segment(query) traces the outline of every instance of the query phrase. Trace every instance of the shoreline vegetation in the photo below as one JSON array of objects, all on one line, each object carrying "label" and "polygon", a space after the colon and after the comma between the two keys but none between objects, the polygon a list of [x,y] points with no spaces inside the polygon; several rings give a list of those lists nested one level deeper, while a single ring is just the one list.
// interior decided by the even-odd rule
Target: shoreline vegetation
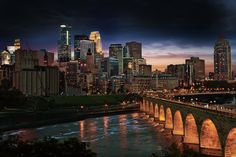
[{"label": "shoreline vegetation", "polygon": [[130,93],[131,94],[109,95],[83,96],[65,96],[43,97],[38,97],[26,96],[16,90],[6,91],[0,90],[0,133],[6,131],[14,130],[22,128],[28,128],[39,127],[45,125],[75,121],[82,120],[95,117],[111,115],[130,113],[139,111],[138,104],[143,99],[139,95]]},{"label": "shoreline vegetation", "polygon": [[98,155],[90,149],[89,144],[90,143],[81,142],[76,138],[72,138],[61,141],[54,139],[55,138],[46,137],[42,140],[27,141],[23,141],[16,137],[17,138],[8,138],[10,139],[4,141],[0,141],[0,151],[1,157],[53,157],[73,157],[77,156],[84,157],[95,157]]}]

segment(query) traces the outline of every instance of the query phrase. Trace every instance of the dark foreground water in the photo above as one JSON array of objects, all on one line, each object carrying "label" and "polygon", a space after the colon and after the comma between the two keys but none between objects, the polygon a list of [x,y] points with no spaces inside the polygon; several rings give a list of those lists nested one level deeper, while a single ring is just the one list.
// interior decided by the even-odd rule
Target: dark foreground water
[{"label": "dark foreground water", "polygon": [[128,157],[132,156],[139,157],[150,157],[152,153],[163,148],[162,146],[165,140],[158,132],[157,126],[155,128],[155,123],[149,122],[145,119],[138,113],[132,113],[134,114],[120,115],[105,117],[93,118],[81,121],[62,124],[51,125],[33,129],[23,129],[15,131],[6,132],[2,135],[5,138],[10,135],[18,135],[24,140],[40,139],[46,136],[50,136],[59,139],[63,139],[71,137],[77,137],[81,140],[86,142],[90,142],[92,150],[98,154],[98,157]]}]

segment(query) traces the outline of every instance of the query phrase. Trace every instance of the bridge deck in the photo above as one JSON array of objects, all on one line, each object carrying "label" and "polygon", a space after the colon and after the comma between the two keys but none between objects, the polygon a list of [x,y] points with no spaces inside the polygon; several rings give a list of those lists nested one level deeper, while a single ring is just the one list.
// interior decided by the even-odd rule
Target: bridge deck
[{"label": "bridge deck", "polygon": [[215,114],[221,114],[225,116],[231,117],[232,118],[236,118],[236,107],[235,109],[221,108],[214,106],[210,106],[206,107],[197,103],[190,103],[184,102],[173,100],[161,98],[154,98],[152,97],[150,98],[157,99],[169,102],[178,104],[180,105],[192,107],[203,110],[208,111]]}]

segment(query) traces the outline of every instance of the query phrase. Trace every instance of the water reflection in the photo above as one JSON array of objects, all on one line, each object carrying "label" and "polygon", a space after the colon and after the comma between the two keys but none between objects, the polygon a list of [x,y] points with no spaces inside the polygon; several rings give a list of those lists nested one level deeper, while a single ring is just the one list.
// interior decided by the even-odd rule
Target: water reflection
[{"label": "water reflection", "polygon": [[[87,122],[86,125],[86,139],[83,141],[87,142],[96,141],[98,137],[97,136],[97,130],[96,121],[92,120],[88,120],[90,121],[85,121]],[[88,134],[90,136],[87,136],[87,132]]]},{"label": "water reflection", "polygon": [[19,130],[16,132],[14,132],[8,135],[11,136],[12,136],[16,138],[18,137],[23,141],[27,141],[35,139],[37,136],[36,130],[32,129],[23,129]]},{"label": "water reflection", "polygon": [[16,134],[27,140],[38,138],[40,139],[46,136],[51,136],[58,139],[62,140],[66,138],[77,137],[83,141],[90,142],[91,149],[97,153],[99,157],[121,157],[132,156],[141,157],[150,156],[151,153],[155,152],[162,141],[159,136],[160,135],[154,126],[150,124],[147,120],[143,119],[139,113],[133,113],[135,114],[119,115],[87,119],[82,121],[75,122],[62,124],[57,124],[49,126],[46,126],[34,129],[24,130],[18,130],[4,133],[4,137],[10,134]]},{"label": "water reflection", "polygon": [[104,134],[105,136],[108,135],[109,119],[109,117],[105,116],[104,118],[103,116],[104,129]]},{"label": "water reflection", "polygon": [[126,125],[127,121],[126,123],[127,119],[127,115],[119,115],[119,126],[120,140],[120,144],[121,148],[126,149],[127,149],[128,145],[127,138],[127,127]]},{"label": "water reflection", "polygon": [[84,121],[82,120],[83,121],[79,121],[80,129],[80,139],[82,139],[83,141],[84,137]]}]

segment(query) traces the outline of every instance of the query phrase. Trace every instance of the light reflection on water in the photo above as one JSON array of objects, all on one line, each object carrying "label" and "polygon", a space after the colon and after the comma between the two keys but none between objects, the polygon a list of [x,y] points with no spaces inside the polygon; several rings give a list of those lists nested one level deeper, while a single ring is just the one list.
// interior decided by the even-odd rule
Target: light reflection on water
[{"label": "light reflection on water", "polygon": [[130,156],[143,157],[148,157],[159,148],[163,141],[163,137],[158,132],[154,122],[151,122],[141,118],[139,113],[132,114],[122,115],[118,115],[107,117],[108,116],[103,117],[87,119],[82,121],[46,126],[34,129],[23,129],[15,131],[5,132],[4,136],[12,135],[17,134],[24,140],[38,139],[46,136],[50,136],[59,139],[63,139],[71,137],[78,137],[82,141],[86,142],[90,142],[91,149],[97,153],[99,157],[126,157]]}]

